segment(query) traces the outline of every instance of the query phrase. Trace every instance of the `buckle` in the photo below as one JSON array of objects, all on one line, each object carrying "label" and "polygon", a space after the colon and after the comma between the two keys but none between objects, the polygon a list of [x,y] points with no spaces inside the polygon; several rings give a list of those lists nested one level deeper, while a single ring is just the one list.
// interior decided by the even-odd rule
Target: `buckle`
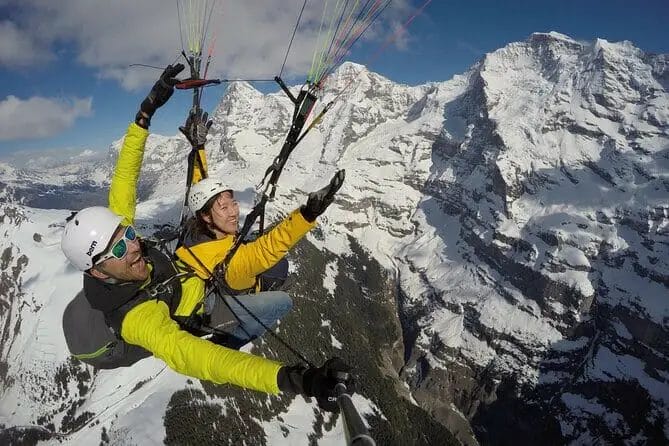
[{"label": "buckle", "polygon": [[155,286],[148,289],[147,290],[147,294],[152,298],[157,298],[159,294],[169,290],[167,285],[164,284],[164,283],[160,283]]}]

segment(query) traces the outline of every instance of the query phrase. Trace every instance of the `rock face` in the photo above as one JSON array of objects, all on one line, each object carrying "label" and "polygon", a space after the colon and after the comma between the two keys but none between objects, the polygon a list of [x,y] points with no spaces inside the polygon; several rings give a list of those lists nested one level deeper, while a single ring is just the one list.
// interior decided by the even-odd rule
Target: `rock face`
[{"label": "rock face", "polygon": [[[13,378],[8,374],[9,366],[9,353],[15,340],[15,333],[21,328],[21,315],[17,312],[24,297],[21,287],[21,276],[28,262],[27,258],[16,245],[3,243],[0,255],[0,381],[4,387],[12,384]],[[26,218],[20,206],[16,204],[13,188],[5,186],[0,188],[0,195],[5,203],[0,210],[0,221],[4,225],[19,226]]]},{"label": "rock face", "polygon": [[[532,35],[527,42],[513,44],[486,56],[471,72],[467,89],[456,99],[446,104],[443,130],[432,151],[433,165],[416,218],[419,237],[404,249],[400,270],[404,292],[405,325],[416,335],[405,372],[417,398],[435,410],[453,403],[471,420],[479,438],[486,444],[507,443],[513,440],[594,443],[598,441],[663,442],[669,432],[667,415],[668,383],[668,287],[669,186],[667,182],[669,147],[669,95],[666,89],[666,56],[648,56],[627,42],[582,44],[556,33]],[[446,384],[446,399],[427,390],[436,383]]]},{"label": "rock face", "polygon": [[[290,289],[297,306],[280,331],[313,358],[337,354],[358,366],[370,424],[381,444],[446,444],[454,441],[444,425],[464,444],[664,443],[669,435],[669,323],[669,57],[645,54],[630,43],[578,42],[557,33],[537,34],[487,55],[466,73],[447,82],[410,87],[394,83],[355,64],[346,63],[325,83],[320,104],[326,104],[341,93],[328,113],[295,150],[285,168],[268,217],[272,221],[305,202],[307,193],[325,185],[336,169],[346,168],[346,183],[316,229],[291,257],[297,280]],[[3,206],[4,215],[24,215],[21,224],[3,218],[3,291],[0,309],[0,377],[9,388],[0,407],[0,426],[41,425],[37,430],[13,429],[11,438],[38,437],[57,430],[78,441],[120,443],[143,436],[136,419],[165,432],[165,442],[177,444],[192,434],[205,441],[237,441],[247,435],[259,444],[279,444],[286,439],[305,442],[327,437],[337,420],[314,416],[309,405],[294,399],[259,400],[256,395],[165,376],[158,361],[146,360],[133,368],[100,377],[68,361],[60,343],[51,365],[24,372],[35,362],[35,355],[23,359],[18,346],[32,343],[25,331],[45,325],[58,333],[58,321],[44,317],[45,308],[55,315],[64,308],[47,282],[58,282],[72,297],[78,290],[77,275],[59,259],[59,271],[44,273],[43,256],[61,256],[53,246],[66,212],[41,210],[27,187],[80,191],[84,182],[103,192],[121,143],[113,142],[105,162],[76,167],[81,174],[39,182],[37,173],[3,166],[3,182],[23,191],[24,205]],[[244,211],[251,209],[256,186],[282,145],[294,109],[283,93],[263,95],[244,82],[231,85],[216,110],[207,146],[210,176],[220,178],[234,189]],[[152,225],[177,221],[183,200],[186,142],[183,137],[150,136],[140,186],[139,224],[148,232]],[[6,406],[37,377],[72,382],[60,406],[54,401],[41,408],[25,403],[10,416]],[[215,418],[225,411],[229,435],[216,422],[191,434],[192,420]],[[259,346],[263,354],[293,361],[273,339]],[[30,234],[11,244],[17,225]],[[299,422],[285,422],[301,406]],[[157,406],[165,410],[165,426],[155,412]],[[30,315],[24,302],[33,300],[36,310]],[[99,429],[78,429],[97,420]],[[41,417],[30,419],[26,405]],[[266,406],[251,416],[252,407]]]}]

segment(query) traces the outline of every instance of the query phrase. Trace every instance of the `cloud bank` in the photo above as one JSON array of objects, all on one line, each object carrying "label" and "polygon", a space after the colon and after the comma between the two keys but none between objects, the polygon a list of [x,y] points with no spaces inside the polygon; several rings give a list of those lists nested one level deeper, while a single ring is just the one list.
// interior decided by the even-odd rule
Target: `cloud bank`
[{"label": "cloud bank", "polygon": [[8,156],[4,156],[0,155],[0,167],[4,161],[6,167],[34,170],[38,171],[43,170],[49,170],[60,167],[83,163],[89,163],[103,160],[109,156],[108,151],[101,151],[71,147],[65,148],[55,148],[40,150],[29,150],[17,151]]},{"label": "cloud bank", "polygon": [[48,98],[36,96],[26,99],[21,99],[9,94],[5,99],[0,101],[0,141],[5,141],[23,139],[34,139],[45,138],[55,135],[72,126],[75,120],[79,117],[89,116],[92,112],[92,98],[72,98],[68,99]]},{"label": "cloud bank", "polygon": [[0,22],[0,67],[15,67],[22,68],[45,62],[53,59],[53,56],[47,48],[32,35],[26,31],[19,28],[15,23],[6,20]]},{"label": "cloud bank", "polygon": [[[173,62],[179,55],[183,34],[179,32],[176,3],[159,0],[120,0],[97,2],[86,0],[62,0],[51,2],[40,0],[0,0],[0,6],[5,3],[22,12],[14,22],[6,22],[0,32],[11,37],[12,44],[0,45],[0,63],[19,60],[23,65],[45,61],[51,53],[45,50],[63,42],[72,43],[76,49],[78,62],[95,69],[101,78],[115,79],[127,90],[143,88],[155,80],[157,71],[145,68],[128,67],[132,62],[163,66]],[[216,43],[214,57],[209,71],[210,76],[223,77],[270,78],[279,73],[303,0],[222,0],[217,2],[209,27],[209,33]],[[323,11],[322,2],[308,2],[283,73],[304,75],[310,67]],[[395,0],[381,16],[382,20],[370,28],[366,38],[381,41],[393,32],[410,11],[409,0]],[[400,45],[407,41],[403,35]]]}]

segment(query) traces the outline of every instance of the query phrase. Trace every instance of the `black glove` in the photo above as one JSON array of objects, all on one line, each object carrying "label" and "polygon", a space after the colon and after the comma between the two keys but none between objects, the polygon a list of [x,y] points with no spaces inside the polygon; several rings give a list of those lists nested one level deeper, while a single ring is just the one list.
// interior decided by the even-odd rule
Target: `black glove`
[{"label": "black glove", "polygon": [[352,395],[355,391],[355,382],[351,372],[351,368],[338,357],[327,360],[322,367],[314,368],[315,367],[305,368],[301,366],[285,366],[280,369],[277,378],[278,387],[283,392],[289,392],[299,394],[308,397],[315,397],[321,409],[332,412],[338,412],[337,395],[335,388],[338,383],[345,384],[347,394]]},{"label": "black glove", "polygon": [[185,67],[180,63],[173,66],[169,64],[161,75],[159,80],[155,83],[150,92],[140,105],[140,109],[136,115],[135,122],[140,126],[144,128],[149,128],[151,118],[157,109],[166,103],[173,93],[174,87],[179,81],[176,77]]},{"label": "black glove", "polygon": [[178,128],[185,135],[187,139],[193,147],[201,147],[205,144],[208,131],[214,121],[208,119],[208,113],[204,112],[204,114],[200,108],[196,111],[191,111],[184,125]]},{"label": "black glove", "polygon": [[345,170],[342,169],[336,172],[329,185],[315,192],[310,193],[308,197],[307,203],[300,208],[301,213],[308,222],[312,222],[326,210],[329,205],[333,202],[335,193],[341,188],[345,178]]}]

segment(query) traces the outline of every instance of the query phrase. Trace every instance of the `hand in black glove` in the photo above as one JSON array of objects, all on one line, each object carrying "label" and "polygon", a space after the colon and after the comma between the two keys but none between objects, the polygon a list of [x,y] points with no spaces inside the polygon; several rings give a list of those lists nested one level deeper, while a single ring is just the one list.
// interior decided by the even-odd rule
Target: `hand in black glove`
[{"label": "hand in black glove", "polygon": [[345,177],[345,170],[342,169],[336,172],[329,185],[315,192],[310,193],[306,205],[301,206],[300,210],[303,216],[308,222],[312,222],[326,210],[329,205],[333,202],[335,193],[340,189],[343,184]]},{"label": "hand in black glove", "polygon": [[326,361],[322,367],[314,368],[315,367],[305,368],[301,366],[281,367],[277,378],[279,389],[284,392],[290,392],[316,398],[320,408],[326,411],[338,412],[337,395],[336,387],[338,383],[344,384],[347,393],[351,395],[355,392],[355,384],[350,367],[339,358],[335,357]]},{"label": "hand in black glove", "polygon": [[155,83],[150,92],[140,105],[140,109],[136,115],[135,122],[140,126],[144,128],[149,128],[151,118],[157,109],[166,103],[173,93],[174,87],[179,81],[176,77],[185,67],[180,63],[173,66],[169,64],[161,75],[159,80]]},{"label": "hand in black glove", "polygon": [[184,125],[178,128],[186,137],[193,147],[201,147],[205,144],[208,131],[214,121],[208,119],[208,113],[204,112],[200,109],[196,111],[191,111]]}]

